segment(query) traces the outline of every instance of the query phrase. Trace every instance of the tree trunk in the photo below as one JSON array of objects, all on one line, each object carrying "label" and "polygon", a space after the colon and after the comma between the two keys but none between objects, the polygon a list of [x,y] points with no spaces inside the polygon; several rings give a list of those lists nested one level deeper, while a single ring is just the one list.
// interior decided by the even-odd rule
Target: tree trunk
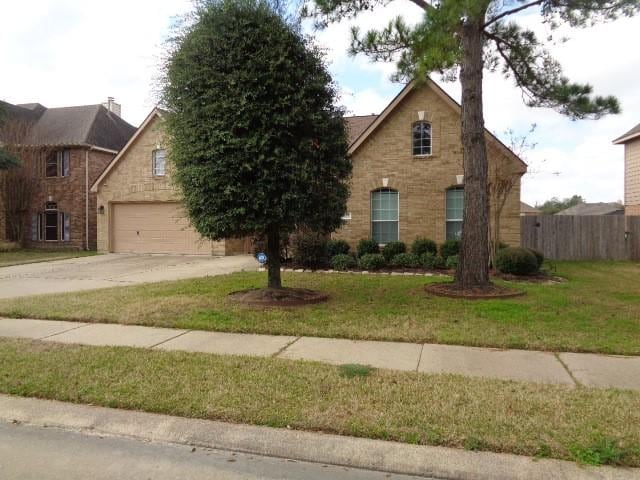
[{"label": "tree trunk", "polygon": [[280,266],[281,268],[280,253],[280,233],[278,227],[270,227],[267,233],[267,252],[268,260],[267,258],[268,276],[268,288],[278,289],[282,289]]},{"label": "tree trunk", "polygon": [[462,127],[461,131],[464,165],[464,208],[462,238],[458,268],[456,272],[455,281],[460,288],[465,289],[487,286],[489,282],[489,231],[488,168],[486,145],[484,130],[482,88],[484,63],[483,52],[484,39],[482,34],[485,12],[467,20],[460,30],[463,55],[460,78],[462,89]]}]

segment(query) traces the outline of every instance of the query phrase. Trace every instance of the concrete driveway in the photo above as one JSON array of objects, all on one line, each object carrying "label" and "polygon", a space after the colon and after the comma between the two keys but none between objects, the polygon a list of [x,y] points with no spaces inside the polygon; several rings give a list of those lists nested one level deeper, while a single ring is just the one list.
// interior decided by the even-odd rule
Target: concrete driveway
[{"label": "concrete driveway", "polygon": [[136,284],[225,274],[240,271],[255,271],[258,267],[257,261],[248,255],[220,257],[177,255],[106,254],[97,256],[13,266],[0,268],[0,298],[9,298],[40,294],[67,292]]}]

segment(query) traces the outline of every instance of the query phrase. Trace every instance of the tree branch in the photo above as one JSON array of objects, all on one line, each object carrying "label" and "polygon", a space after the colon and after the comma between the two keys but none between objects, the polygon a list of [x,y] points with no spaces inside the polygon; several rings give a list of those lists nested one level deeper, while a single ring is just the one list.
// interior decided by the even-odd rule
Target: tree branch
[{"label": "tree branch", "polygon": [[505,11],[493,17],[487,22],[484,25],[485,28],[490,25],[503,18],[534,6],[542,4],[545,0],[536,0],[525,4],[513,9]]},{"label": "tree branch", "polygon": [[410,0],[411,2],[415,4],[419,7],[426,11],[428,11],[434,8],[434,7],[425,0]]}]

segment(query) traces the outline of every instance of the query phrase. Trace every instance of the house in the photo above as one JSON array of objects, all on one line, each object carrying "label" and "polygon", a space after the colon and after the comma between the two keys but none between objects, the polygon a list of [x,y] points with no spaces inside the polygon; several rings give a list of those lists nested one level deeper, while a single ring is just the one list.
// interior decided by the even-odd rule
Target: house
[{"label": "house", "polygon": [[625,212],[626,215],[640,215],[640,123],[633,128],[613,141],[614,144],[620,145],[624,145],[625,173],[624,188],[625,194],[624,198]]},{"label": "house", "polygon": [[532,216],[543,215],[542,211],[534,207],[533,207],[526,203],[521,201],[520,204],[520,216]]},{"label": "house", "polygon": [[[120,106],[110,98],[106,105],[101,104],[56,108],[48,108],[38,103],[15,105],[2,102],[7,115],[2,132],[4,143],[20,146],[22,165],[33,177],[32,191],[26,213],[25,244],[32,248],[64,248],[95,249],[97,236],[96,227],[96,194],[89,191],[90,186],[134,133],[135,128],[119,116]],[[0,210],[3,225],[2,234],[7,237],[6,219],[11,206],[5,204]]]},{"label": "house", "polygon": [[[372,238],[382,244],[397,240],[409,243],[418,237],[426,237],[440,243],[448,239],[457,239],[461,236],[464,199],[463,152],[460,136],[461,106],[433,82],[429,80],[422,84],[409,83],[383,111],[380,115],[347,118],[350,137],[349,154],[353,163],[351,191],[343,226],[333,235],[354,245],[362,238]],[[527,167],[514,153],[489,132],[485,130],[490,171],[513,178],[513,187],[507,196],[501,216],[501,240],[510,245],[520,245],[520,179]]]},{"label": "house", "polygon": [[171,166],[167,161],[167,154],[163,123],[164,112],[156,107],[147,117],[118,154],[92,185],[91,190],[97,197],[97,243],[99,252],[159,253],[217,255],[228,255],[248,252],[250,247],[247,239],[227,239],[215,242],[203,239],[190,224],[181,206],[179,192],[171,180]]},{"label": "house", "polygon": [[621,204],[616,202],[607,203],[601,202],[599,203],[580,203],[556,213],[555,215],[564,216],[589,216],[612,215],[624,215],[625,211],[625,207]]}]

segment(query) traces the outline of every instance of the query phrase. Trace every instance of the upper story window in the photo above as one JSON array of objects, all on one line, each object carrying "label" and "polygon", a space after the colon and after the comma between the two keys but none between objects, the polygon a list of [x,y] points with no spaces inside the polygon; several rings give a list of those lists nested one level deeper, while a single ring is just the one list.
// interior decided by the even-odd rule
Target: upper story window
[{"label": "upper story window", "polygon": [[398,191],[390,189],[380,189],[371,192],[371,229],[372,239],[379,244],[386,244],[393,241],[398,241],[399,237],[399,195]]},{"label": "upper story window", "polygon": [[166,176],[166,150],[163,149],[153,150],[152,159],[152,167],[154,176]]},{"label": "upper story window", "polygon": [[454,187],[446,190],[446,240],[461,240],[462,232],[464,205],[464,187]]},{"label": "upper story window", "polygon": [[68,149],[54,151],[48,154],[45,159],[45,177],[65,177],[69,176],[70,170],[70,150]]},{"label": "upper story window", "polygon": [[421,121],[413,124],[412,129],[412,152],[414,156],[431,155],[432,153],[432,128],[431,123]]}]

